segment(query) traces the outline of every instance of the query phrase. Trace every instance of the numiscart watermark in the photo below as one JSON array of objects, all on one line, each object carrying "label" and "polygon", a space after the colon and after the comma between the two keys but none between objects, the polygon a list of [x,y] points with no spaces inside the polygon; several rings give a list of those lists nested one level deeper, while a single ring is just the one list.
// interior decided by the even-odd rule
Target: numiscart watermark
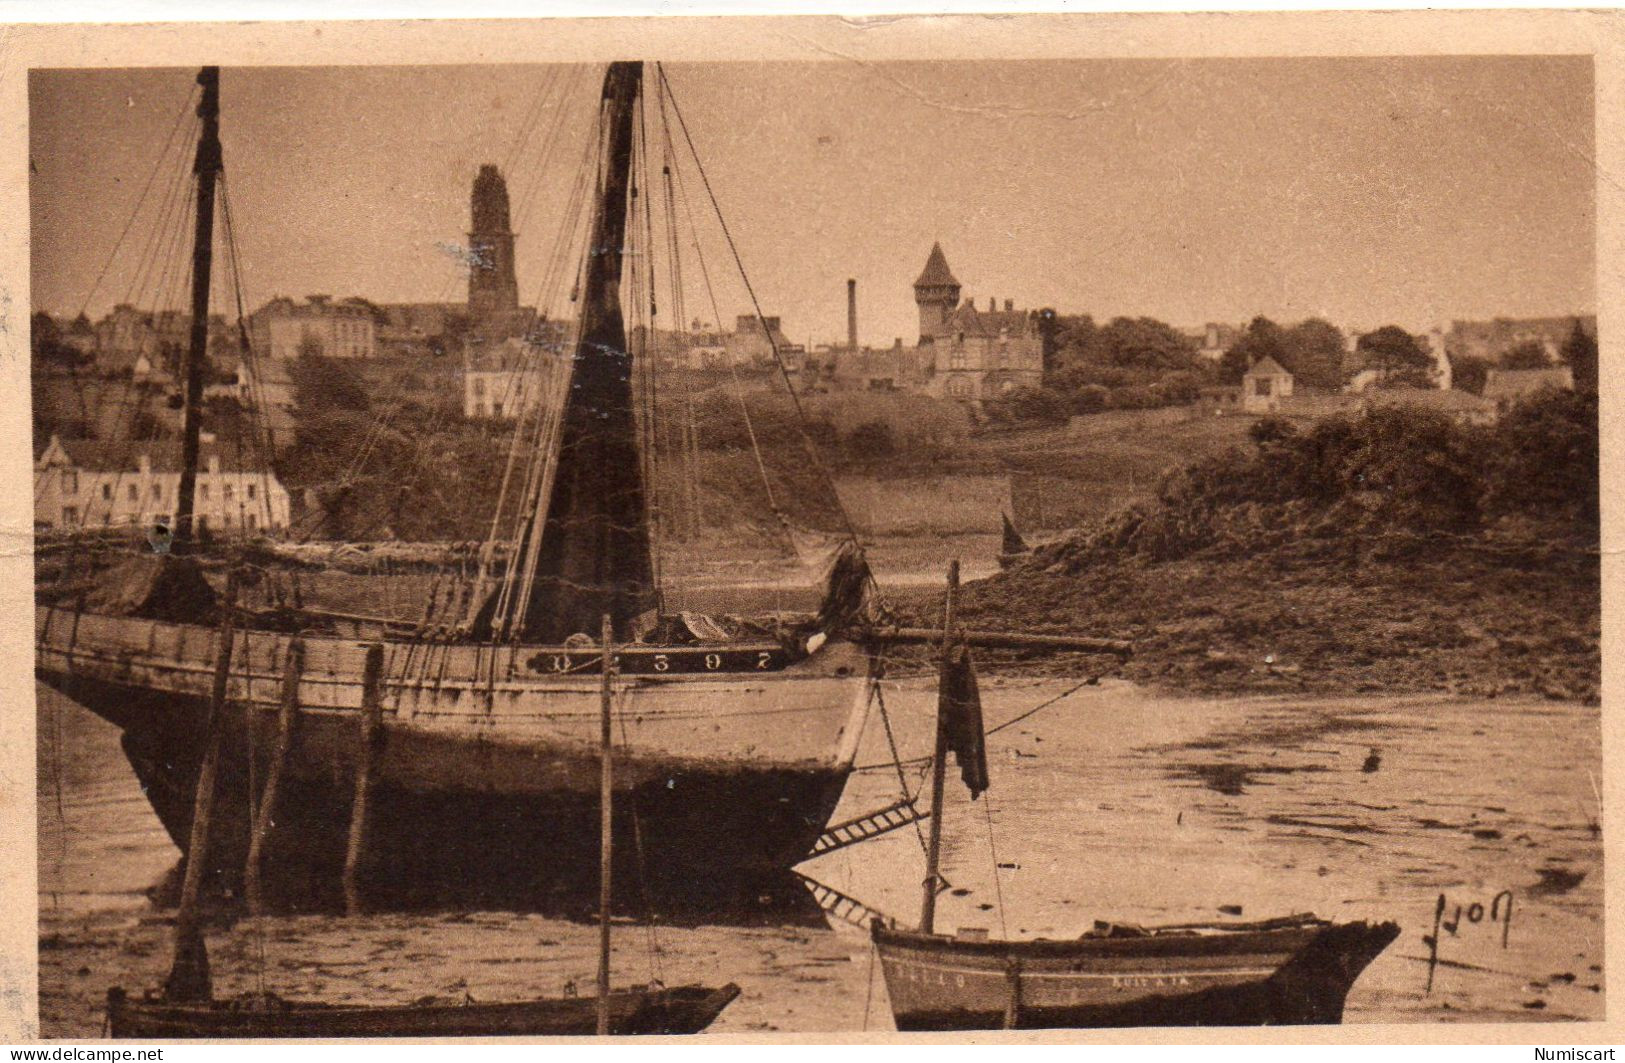
[{"label": "numiscart watermark", "polygon": [[1540,1061],[1560,1061],[1564,1063],[1596,1063],[1596,1061],[1616,1061],[1616,1048],[1549,1048],[1535,1047],[1535,1058]]}]

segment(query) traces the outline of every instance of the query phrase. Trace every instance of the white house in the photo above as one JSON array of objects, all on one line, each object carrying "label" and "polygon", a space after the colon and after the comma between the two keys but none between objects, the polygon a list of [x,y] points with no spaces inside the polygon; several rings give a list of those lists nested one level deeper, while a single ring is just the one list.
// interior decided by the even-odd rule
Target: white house
[{"label": "white house", "polygon": [[[61,439],[54,435],[34,466],[35,526],[60,528],[171,524],[178,499],[181,445],[174,441],[109,443]],[[289,494],[269,468],[254,467],[248,455],[234,452],[238,449],[210,441],[201,445],[194,503],[199,528],[218,535],[255,534],[286,529],[290,520]]]},{"label": "white house", "polygon": [[1242,406],[1247,413],[1269,413],[1277,411],[1293,392],[1294,376],[1270,356],[1266,355],[1251,366],[1242,379]]}]

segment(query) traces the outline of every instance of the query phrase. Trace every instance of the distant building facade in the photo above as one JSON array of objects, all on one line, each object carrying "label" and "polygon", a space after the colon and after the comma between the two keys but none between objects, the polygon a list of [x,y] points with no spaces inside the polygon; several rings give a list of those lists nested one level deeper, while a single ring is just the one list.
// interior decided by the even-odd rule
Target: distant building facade
[{"label": "distant building facade", "polygon": [[339,359],[369,359],[376,355],[376,324],[371,306],[362,300],[350,298],[335,302],[325,295],[309,295],[303,304],[286,297],[276,297],[249,316],[251,341],[260,356],[289,362],[307,352],[323,357]]},{"label": "distant building facade", "polygon": [[[35,523],[44,527],[61,528],[172,524],[177,504],[181,469],[179,442],[113,443],[61,439],[54,435],[35,464]],[[250,467],[231,449],[207,442],[201,449],[193,503],[198,529],[218,534],[254,534],[286,529],[290,518],[289,494],[270,469]]]},{"label": "distant building facade", "polygon": [[1574,379],[1572,369],[1566,365],[1556,365],[1547,368],[1522,370],[1493,368],[1487,371],[1482,394],[1484,399],[1503,408],[1527,396],[1546,390],[1574,390]]},{"label": "distant building facade", "polygon": [[969,299],[961,299],[962,287],[950,268],[939,242],[934,244],[912,290],[919,313],[920,335],[915,346],[904,346],[900,339],[889,349],[838,349],[816,359],[821,383],[835,390],[898,390],[971,403],[993,399],[1017,387],[1036,387],[1044,380],[1044,343],[1039,312],[1015,308],[1013,300],[1005,299],[1002,309],[994,298],[982,310]]},{"label": "distant building facade", "polygon": [[510,339],[489,348],[469,351],[465,356],[463,376],[463,415],[470,420],[512,421],[547,397],[569,372],[574,351],[569,350],[573,332],[568,322],[538,322],[528,339]]},{"label": "distant building facade", "polygon": [[634,355],[651,357],[661,368],[694,370],[737,369],[777,369],[781,361],[791,373],[798,372],[807,356],[806,345],[793,343],[784,332],[780,316],[736,315],[732,330],[714,329],[696,319],[687,330],[650,329],[645,326],[636,326],[628,337]]},{"label": "distant building facade", "polygon": [[1180,328],[1179,332],[1195,344],[1198,357],[1215,364],[1219,362],[1240,337],[1244,329],[1237,326],[1221,323],[1210,322],[1198,328]]},{"label": "distant building facade", "polygon": [[[76,351],[93,354],[97,368],[104,373],[129,373],[151,379],[168,379],[177,371],[190,344],[191,316],[174,310],[144,311],[127,304],[117,304],[103,319],[92,326],[80,317],[67,332]],[[235,331],[228,326],[224,315],[210,315],[207,345],[208,353],[218,356],[237,349]]]},{"label": "distant building facade", "polygon": [[1508,351],[1525,343],[1534,342],[1541,346],[1550,361],[1556,361],[1577,322],[1592,339],[1597,338],[1597,320],[1595,315],[1532,318],[1498,318],[1488,321],[1455,320],[1443,337],[1446,348],[1452,357],[1470,356],[1494,362]]}]

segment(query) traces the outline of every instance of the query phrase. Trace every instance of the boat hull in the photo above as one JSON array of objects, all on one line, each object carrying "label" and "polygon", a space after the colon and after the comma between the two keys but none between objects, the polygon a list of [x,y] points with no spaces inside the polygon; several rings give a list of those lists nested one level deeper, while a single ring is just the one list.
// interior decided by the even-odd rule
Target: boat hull
[{"label": "boat hull", "polygon": [[[360,877],[369,905],[390,906],[477,902],[558,907],[596,894],[599,834],[598,676],[589,674],[534,676],[523,672],[527,657],[549,666],[554,655],[532,647],[494,658],[462,646],[425,661],[420,647],[386,646],[381,693],[383,724]],[[624,908],[653,894],[680,906],[775,884],[810,850],[837,803],[852,761],[866,697],[866,663],[855,647],[844,646],[763,676],[724,672],[626,676],[616,687],[616,867]],[[38,630],[36,671],[42,681],[122,728],[124,750],[155,812],[184,856],[188,847],[217,633],[197,626],[59,614]],[[361,750],[361,665],[366,647],[356,642],[306,639],[304,675],[294,688],[300,709],[261,863],[266,898],[279,907],[328,907],[340,897]],[[219,894],[240,890],[251,826],[249,793],[263,786],[277,742],[288,638],[253,632],[236,641],[223,723],[218,798],[205,881]]]},{"label": "boat hull", "polygon": [[[381,1038],[593,1035],[596,1031],[597,998],[573,997],[511,1003],[432,1004],[397,1007],[338,1006],[260,1000],[249,1006],[226,1002],[181,1005],[152,1001],[132,1001],[117,989],[109,993],[107,1016],[110,1036],[115,1039]],[[741,991],[732,983],[718,988],[699,986],[615,991],[610,994],[610,1033],[614,1035],[681,1035],[702,1032]]]},{"label": "boat hull", "polygon": [[875,927],[874,935],[899,1031],[1187,1026],[1305,1025],[1341,1023],[1346,995],[1359,974],[1399,933],[1396,925],[1314,923],[1207,933],[1158,934],[1020,943],[964,940]]}]

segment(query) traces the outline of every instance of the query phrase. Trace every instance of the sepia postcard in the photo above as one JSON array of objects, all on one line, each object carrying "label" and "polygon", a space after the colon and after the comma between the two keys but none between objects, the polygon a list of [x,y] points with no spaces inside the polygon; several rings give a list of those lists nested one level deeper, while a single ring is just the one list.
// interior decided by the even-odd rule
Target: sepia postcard
[{"label": "sepia postcard", "polygon": [[1462,11],[41,25],[0,28],[1,455],[33,492],[6,491],[4,801],[6,918],[0,943],[0,1034],[13,1041],[704,1037],[726,1041],[1292,1042],[1588,1044],[1618,1039],[1605,827],[1620,790],[1602,591],[1618,497],[1601,471],[1616,448],[1625,44],[1618,12]]}]

